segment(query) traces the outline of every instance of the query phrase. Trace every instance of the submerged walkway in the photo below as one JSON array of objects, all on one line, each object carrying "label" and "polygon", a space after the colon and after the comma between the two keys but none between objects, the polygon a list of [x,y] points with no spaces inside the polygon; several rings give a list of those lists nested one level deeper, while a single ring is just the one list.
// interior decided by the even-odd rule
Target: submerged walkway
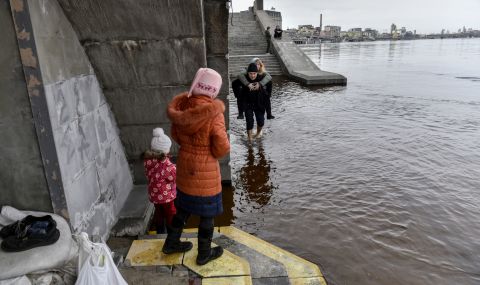
[{"label": "submerged walkway", "polygon": [[203,266],[197,266],[195,260],[197,253],[197,237],[196,229],[187,229],[181,238],[191,241],[194,245],[193,249],[185,253],[166,255],[160,252],[165,240],[165,235],[144,236],[132,243],[123,266],[119,269],[129,284],[201,284],[205,285],[216,284],[222,285],[235,284],[241,285],[246,284],[287,284],[298,285],[302,284],[321,285],[327,284],[318,266],[269,243],[231,226],[217,227],[212,242],[225,248],[223,256]]}]

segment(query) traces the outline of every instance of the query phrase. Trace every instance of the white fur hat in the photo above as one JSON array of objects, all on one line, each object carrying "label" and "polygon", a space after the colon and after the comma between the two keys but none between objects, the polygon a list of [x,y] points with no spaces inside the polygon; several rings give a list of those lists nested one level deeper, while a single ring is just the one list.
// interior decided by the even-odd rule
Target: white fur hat
[{"label": "white fur hat", "polygon": [[151,149],[162,153],[167,154],[170,152],[170,148],[172,143],[170,139],[167,135],[164,134],[164,130],[161,128],[155,128],[153,131],[153,137],[151,143]]}]

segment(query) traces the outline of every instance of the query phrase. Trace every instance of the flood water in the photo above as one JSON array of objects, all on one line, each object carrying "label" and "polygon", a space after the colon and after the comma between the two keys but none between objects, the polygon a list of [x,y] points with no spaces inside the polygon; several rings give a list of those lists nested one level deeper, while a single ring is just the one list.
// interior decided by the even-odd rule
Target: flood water
[{"label": "flood water", "polygon": [[318,46],[306,47],[306,52],[322,69],[347,75],[349,85],[342,87],[308,88],[281,78],[274,78],[273,113],[277,118],[266,123],[264,137],[250,146],[246,141],[244,120],[237,120],[236,100],[230,99],[231,157],[233,196],[225,192],[226,210],[233,225],[320,265],[329,284],[480,284],[480,39],[450,39],[384,42],[324,44],[320,55]]}]

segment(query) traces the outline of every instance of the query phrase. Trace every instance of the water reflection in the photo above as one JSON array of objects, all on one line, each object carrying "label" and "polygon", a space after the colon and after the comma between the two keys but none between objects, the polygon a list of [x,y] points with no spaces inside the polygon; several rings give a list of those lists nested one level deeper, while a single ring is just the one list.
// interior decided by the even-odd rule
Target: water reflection
[{"label": "water reflection", "polygon": [[245,161],[245,165],[240,169],[240,187],[246,192],[246,196],[252,208],[258,209],[269,204],[272,194],[273,185],[270,179],[271,161],[266,159],[263,144],[259,141],[256,147],[257,147],[257,151],[255,151],[255,147],[251,145],[249,146]]}]

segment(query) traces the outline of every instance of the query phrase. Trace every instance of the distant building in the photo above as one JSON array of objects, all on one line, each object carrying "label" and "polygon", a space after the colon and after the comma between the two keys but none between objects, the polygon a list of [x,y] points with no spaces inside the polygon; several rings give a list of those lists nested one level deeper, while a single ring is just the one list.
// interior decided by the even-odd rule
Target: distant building
[{"label": "distant building", "polygon": [[378,31],[374,29],[368,28],[366,28],[363,33],[363,36],[368,39],[371,40],[375,40],[378,36]]},{"label": "distant building", "polygon": [[274,21],[275,25],[273,28],[272,26],[272,30],[276,28],[274,27],[277,26],[278,25],[281,29],[282,27],[282,17],[281,12],[275,11],[273,7],[272,6],[273,10],[265,10],[265,11],[270,17],[273,21]]},{"label": "distant building", "polygon": [[317,35],[315,27],[312,25],[299,25],[298,28],[297,36],[300,37],[311,38]]},{"label": "distant building", "polygon": [[298,28],[298,30],[309,30],[314,29],[314,26],[312,25],[299,25]]},{"label": "distant building", "polygon": [[348,40],[358,41],[362,39],[363,37],[362,28],[353,28],[348,30],[347,37]]},{"label": "distant building", "polygon": [[335,38],[340,37],[341,29],[341,27],[339,26],[325,26],[324,31],[324,32],[323,36],[327,38]]}]

